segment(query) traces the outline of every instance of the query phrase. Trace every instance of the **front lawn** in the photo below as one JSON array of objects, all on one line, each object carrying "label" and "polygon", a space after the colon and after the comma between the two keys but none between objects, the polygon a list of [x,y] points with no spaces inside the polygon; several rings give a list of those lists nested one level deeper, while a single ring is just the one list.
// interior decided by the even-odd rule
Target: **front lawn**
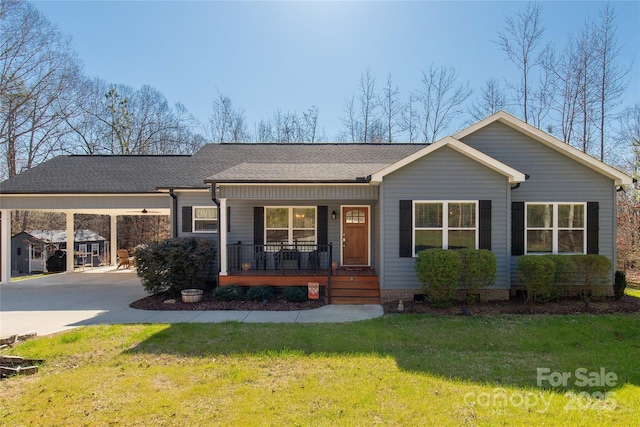
[{"label": "front lawn", "polygon": [[149,425],[523,425],[635,425],[640,408],[640,314],[553,316],[431,316],[402,314],[349,324],[203,324],[141,325],[88,327],[23,343],[8,353],[47,360],[36,376],[9,379],[0,383],[0,425]]}]

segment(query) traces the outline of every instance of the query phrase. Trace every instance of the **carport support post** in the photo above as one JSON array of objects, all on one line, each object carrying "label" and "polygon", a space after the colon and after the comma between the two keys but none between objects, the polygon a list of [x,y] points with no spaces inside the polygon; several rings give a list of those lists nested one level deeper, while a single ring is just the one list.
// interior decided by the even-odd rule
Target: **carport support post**
[{"label": "carport support post", "polygon": [[0,210],[0,283],[5,284],[10,283],[11,275],[11,211],[7,209]]},{"label": "carport support post", "polygon": [[117,241],[117,215],[111,214],[110,217],[110,265],[113,266],[117,264],[117,248],[118,250]]},{"label": "carport support post", "polygon": [[74,213],[71,211],[66,211],[66,239],[67,243],[66,262],[66,272],[73,272],[74,270],[75,247],[74,236]]}]

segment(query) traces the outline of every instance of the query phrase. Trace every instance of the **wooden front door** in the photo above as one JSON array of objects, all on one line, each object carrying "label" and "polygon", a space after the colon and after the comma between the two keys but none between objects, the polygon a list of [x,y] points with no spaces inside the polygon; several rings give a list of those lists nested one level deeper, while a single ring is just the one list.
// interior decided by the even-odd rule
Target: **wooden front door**
[{"label": "wooden front door", "polygon": [[342,226],[343,230],[342,243],[343,266],[367,266],[369,262],[369,207],[352,207],[346,206],[342,208]]}]

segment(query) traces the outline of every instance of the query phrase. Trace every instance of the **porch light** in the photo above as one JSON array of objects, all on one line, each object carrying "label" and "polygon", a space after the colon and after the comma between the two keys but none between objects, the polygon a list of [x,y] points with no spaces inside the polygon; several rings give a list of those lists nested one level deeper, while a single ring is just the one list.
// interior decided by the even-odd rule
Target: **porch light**
[{"label": "porch light", "polygon": [[331,216],[332,219],[335,220],[337,216],[337,214],[335,210],[333,210]]}]

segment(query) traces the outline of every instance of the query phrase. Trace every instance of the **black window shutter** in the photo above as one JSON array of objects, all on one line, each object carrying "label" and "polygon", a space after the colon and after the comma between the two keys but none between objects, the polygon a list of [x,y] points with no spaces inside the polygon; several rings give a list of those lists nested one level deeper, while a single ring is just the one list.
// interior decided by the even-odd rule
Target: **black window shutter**
[{"label": "black window shutter", "polygon": [[230,218],[231,216],[231,207],[229,206],[227,207],[226,218],[227,228],[227,232],[231,232]]},{"label": "black window shutter", "polygon": [[264,207],[254,207],[254,245],[264,245]]},{"label": "black window shutter", "polygon": [[[317,206],[317,245],[328,245],[328,206]],[[320,250],[325,251],[326,247],[324,248],[320,248]]]},{"label": "black window shutter", "polygon": [[515,256],[524,254],[525,230],[525,202],[512,202],[511,214],[512,216],[512,243],[511,254]]},{"label": "black window shutter", "polygon": [[484,249],[491,250],[491,200],[479,200],[479,249]]},{"label": "black window shutter", "polygon": [[413,257],[412,238],[412,234],[413,230],[412,225],[412,200],[400,200],[399,219],[399,257]]},{"label": "black window shutter", "polygon": [[587,254],[599,254],[599,202],[587,202]]},{"label": "black window shutter", "polygon": [[183,206],[182,209],[182,232],[188,233],[193,231],[192,228],[192,207],[190,206]]}]

